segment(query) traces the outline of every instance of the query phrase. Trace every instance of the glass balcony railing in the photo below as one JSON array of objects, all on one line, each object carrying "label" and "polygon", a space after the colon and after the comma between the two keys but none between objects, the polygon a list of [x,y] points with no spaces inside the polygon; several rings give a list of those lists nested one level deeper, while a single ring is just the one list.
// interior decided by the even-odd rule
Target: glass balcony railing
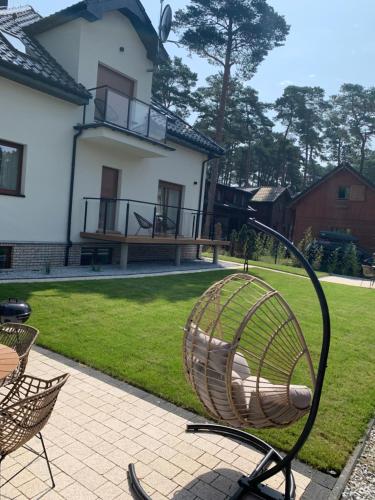
[{"label": "glass balcony railing", "polygon": [[152,106],[137,99],[128,96],[107,86],[102,86],[90,90],[94,96],[88,105],[85,106],[83,122],[84,125],[95,123],[106,123],[137,134],[143,137],[160,142],[165,142],[167,129],[167,116]]}]

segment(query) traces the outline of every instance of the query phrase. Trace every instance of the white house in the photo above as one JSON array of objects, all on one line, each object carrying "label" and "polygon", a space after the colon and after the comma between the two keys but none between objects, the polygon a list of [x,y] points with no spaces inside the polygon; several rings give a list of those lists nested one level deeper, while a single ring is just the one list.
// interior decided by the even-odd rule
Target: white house
[{"label": "white house", "polygon": [[85,0],[44,19],[30,7],[0,10],[0,268],[39,268],[44,265],[84,265],[93,262],[126,264],[128,259],[152,259],[194,257],[198,243],[202,214],[205,167],[208,160],[222,155],[223,151],[218,145],[150,99],[154,65],[168,57],[141,3],[137,0]]}]

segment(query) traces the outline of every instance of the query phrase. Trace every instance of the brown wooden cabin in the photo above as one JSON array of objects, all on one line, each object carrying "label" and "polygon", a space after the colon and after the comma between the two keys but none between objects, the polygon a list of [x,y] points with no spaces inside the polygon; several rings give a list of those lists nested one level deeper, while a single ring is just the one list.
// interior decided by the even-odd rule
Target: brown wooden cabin
[{"label": "brown wooden cabin", "polygon": [[358,238],[360,246],[371,252],[375,252],[375,185],[356,170],[349,166],[343,165],[331,171],[317,182],[301,193],[293,200],[290,206],[292,222],[291,236],[294,242],[299,242],[302,238],[304,232],[308,227],[312,228],[313,235],[317,237],[320,231],[334,231],[350,234]]},{"label": "brown wooden cabin", "polygon": [[279,186],[277,187],[265,186],[263,187],[257,188],[257,190],[253,195],[250,202],[251,207],[256,210],[255,217],[257,220],[278,231],[284,235],[288,235],[290,222],[288,207],[291,201],[291,195],[288,188]]}]

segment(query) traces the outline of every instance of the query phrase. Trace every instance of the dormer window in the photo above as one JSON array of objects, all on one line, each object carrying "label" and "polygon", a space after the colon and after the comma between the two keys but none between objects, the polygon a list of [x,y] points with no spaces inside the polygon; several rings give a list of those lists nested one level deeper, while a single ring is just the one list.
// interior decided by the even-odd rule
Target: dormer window
[{"label": "dormer window", "polygon": [[14,49],[23,54],[27,53],[26,47],[22,40],[14,35],[7,32],[3,30],[0,30],[1,34]]}]

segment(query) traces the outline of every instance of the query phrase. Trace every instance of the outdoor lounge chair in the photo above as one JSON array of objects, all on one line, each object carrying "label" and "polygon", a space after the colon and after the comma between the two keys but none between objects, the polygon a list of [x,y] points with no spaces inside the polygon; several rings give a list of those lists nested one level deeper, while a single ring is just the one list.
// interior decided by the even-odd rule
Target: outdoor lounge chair
[{"label": "outdoor lounge chair", "polygon": [[15,323],[6,323],[0,325],[0,344],[2,344],[12,348],[16,351],[19,357],[19,363],[16,369],[5,378],[0,381],[0,387],[9,384],[14,383],[24,374],[27,364],[30,350],[40,332],[38,330],[28,325]]},{"label": "outdoor lounge chair", "polygon": [[[330,324],[329,311],[322,287],[312,267],[298,249],[281,234],[251,218],[248,223],[256,229],[274,237],[288,249],[301,263],[311,280],[320,305],[322,320],[322,339],[320,357],[316,374],[307,344],[296,316],[280,293],[262,280],[248,274],[232,274],[210,287],[196,303],[186,323],[183,345],[183,355],[186,377],[207,412],[218,424],[188,424],[187,433],[209,433],[227,437],[246,444],[263,455],[256,467],[249,462],[250,473],[239,478],[237,489],[230,498],[236,500],[249,493],[259,498],[295,500],[296,489],[291,467],[292,462],[306,441],[313,427],[318,410],[327,363],[330,340]],[[250,428],[280,428],[293,424],[303,416],[307,416],[300,435],[288,453],[284,456],[262,439],[243,430]],[[150,499],[137,478],[134,464],[129,464],[130,483],[138,498]],[[273,489],[264,482],[281,472],[284,477],[284,494]]]},{"label": "outdoor lounge chair", "polygon": [[151,231],[153,227],[153,223],[136,212],[134,212],[134,215],[139,225],[139,227],[136,233],[137,236],[141,229],[147,230],[149,232]]},{"label": "outdoor lounge chair", "polygon": [[[1,486],[3,486],[13,479],[23,470],[39,458],[43,458],[46,460],[53,488],[55,484],[41,431],[47,423],[54,407],[59,393],[61,389],[66,382],[69,375],[65,374],[50,380],[44,380],[26,375],[24,375],[15,383],[7,394],[0,402],[0,465],[7,456],[18,449],[23,447],[37,456],[25,467],[24,467],[5,482],[1,482]],[[40,438],[42,451],[38,452],[26,444],[34,437]]]},{"label": "outdoor lounge chair", "polygon": [[368,265],[363,264],[362,267],[362,271],[363,277],[368,278],[366,279],[370,281],[370,285],[371,287],[375,285],[375,267]]}]

